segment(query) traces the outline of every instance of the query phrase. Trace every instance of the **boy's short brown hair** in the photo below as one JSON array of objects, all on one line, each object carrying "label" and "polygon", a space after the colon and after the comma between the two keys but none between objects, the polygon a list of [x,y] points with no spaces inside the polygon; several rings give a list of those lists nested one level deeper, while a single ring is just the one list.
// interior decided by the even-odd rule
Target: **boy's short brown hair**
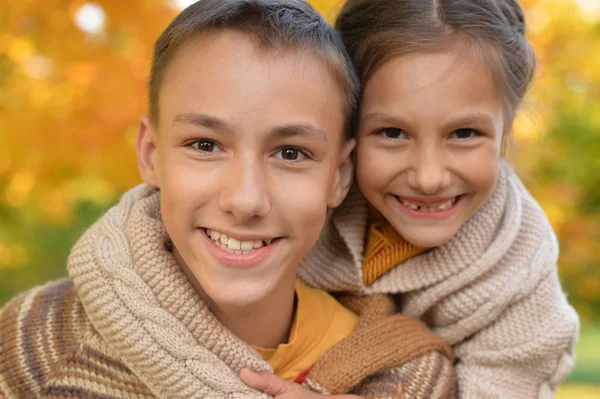
[{"label": "boy's short brown hair", "polygon": [[345,97],[347,116],[354,109],[358,96],[359,82],[349,57],[341,40],[333,28],[305,0],[200,0],[187,8],[176,17],[156,41],[149,83],[150,89],[150,116],[155,123],[159,119],[158,98],[162,82],[169,66],[180,49],[187,43],[205,32],[223,29],[234,29],[242,31],[255,39],[259,48],[268,49],[289,47],[316,53],[323,61],[340,85]]}]

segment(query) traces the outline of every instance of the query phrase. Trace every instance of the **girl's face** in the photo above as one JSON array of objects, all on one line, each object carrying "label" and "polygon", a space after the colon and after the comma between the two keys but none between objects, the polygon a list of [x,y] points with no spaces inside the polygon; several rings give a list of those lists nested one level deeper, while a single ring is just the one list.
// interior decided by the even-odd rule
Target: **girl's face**
[{"label": "girl's face", "polygon": [[451,239],[467,219],[471,217],[490,196],[495,186],[499,170],[502,135],[506,128],[500,101],[490,70],[477,52],[463,41],[454,41],[444,50],[415,52],[393,58],[381,65],[366,83],[360,110],[357,155],[357,177],[360,188],[367,199],[392,225],[404,238],[413,244],[429,248],[439,246]]}]

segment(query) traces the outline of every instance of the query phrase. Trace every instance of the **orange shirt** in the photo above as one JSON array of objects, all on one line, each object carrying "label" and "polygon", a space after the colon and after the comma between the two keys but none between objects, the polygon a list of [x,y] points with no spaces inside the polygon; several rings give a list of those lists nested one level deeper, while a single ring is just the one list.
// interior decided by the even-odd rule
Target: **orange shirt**
[{"label": "orange shirt", "polygon": [[344,307],[327,292],[309,287],[296,281],[297,307],[288,343],[278,345],[276,349],[266,349],[258,347],[254,347],[259,353],[272,367],[275,374],[286,380],[293,381],[313,366],[321,355],[328,349],[351,333],[357,323],[358,317],[352,312]]},{"label": "orange shirt", "polygon": [[385,218],[372,208],[369,213],[370,217],[370,221],[364,253],[364,258],[362,266],[364,283],[368,285],[372,284],[379,277],[396,266],[403,261],[411,257],[426,251],[426,248],[415,246],[404,239]]}]

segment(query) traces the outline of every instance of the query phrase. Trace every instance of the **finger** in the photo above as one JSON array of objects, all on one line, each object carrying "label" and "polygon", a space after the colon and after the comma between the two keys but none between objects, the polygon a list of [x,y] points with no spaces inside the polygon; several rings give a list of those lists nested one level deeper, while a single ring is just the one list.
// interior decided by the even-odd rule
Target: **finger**
[{"label": "finger", "polygon": [[245,368],[240,371],[240,377],[244,383],[253,388],[273,396],[277,396],[295,389],[297,384],[284,380],[273,374],[265,371],[257,372]]}]

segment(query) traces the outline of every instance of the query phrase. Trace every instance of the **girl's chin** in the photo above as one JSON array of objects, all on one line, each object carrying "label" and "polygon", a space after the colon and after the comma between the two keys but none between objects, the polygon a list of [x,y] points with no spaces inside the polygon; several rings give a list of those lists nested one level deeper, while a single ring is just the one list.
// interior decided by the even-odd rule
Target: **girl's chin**
[{"label": "girl's chin", "polygon": [[457,231],[454,230],[445,232],[435,231],[439,228],[421,228],[416,231],[407,226],[408,230],[404,232],[402,231],[398,231],[403,238],[411,244],[423,248],[433,248],[438,247],[450,241]]}]

